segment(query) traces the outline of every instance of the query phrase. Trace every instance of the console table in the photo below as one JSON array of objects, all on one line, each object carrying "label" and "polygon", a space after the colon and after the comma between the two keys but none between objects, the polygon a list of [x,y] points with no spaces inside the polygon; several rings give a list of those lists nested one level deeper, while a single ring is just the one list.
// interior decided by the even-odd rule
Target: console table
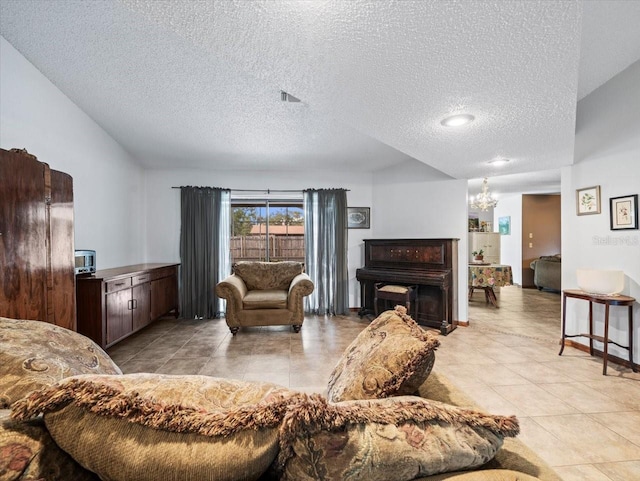
[{"label": "console table", "polygon": [[[621,295],[602,295],[592,294],[579,290],[563,290],[563,299],[562,332],[561,348],[559,354],[562,355],[565,345],[565,338],[578,337],[585,337],[589,338],[589,345],[590,355],[594,356],[593,339],[603,343],[603,375],[606,375],[608,356],[608,344],[612,343],[623,349],[627,349],[629,353],[629,361],[634,372],[638,372],[633,360],[633,305],[636,300],[632,297]],[[566,327],[566,304],[567,298],[573,298],[589,301],[589,334],[566,335]],[[614,341],[610,340],[608,336],[609,330],[609,310],[610,306],[628,306],[628,346],[624,346]],[[593,303],[601,304],[605,305],[604,326],[604,336],[598,336],[593,334]]]},{"label": "console table", "polygon": [[510,265],[491,264],[487,265],[483,264],[469,264],[469,300],[471,299],[474,289],[480,289],[484,290],[487,302],[491,303],[494,307],[499,308],[495,294],[494,287],[501,287],[513,284],[512,277],[512,269]]}]

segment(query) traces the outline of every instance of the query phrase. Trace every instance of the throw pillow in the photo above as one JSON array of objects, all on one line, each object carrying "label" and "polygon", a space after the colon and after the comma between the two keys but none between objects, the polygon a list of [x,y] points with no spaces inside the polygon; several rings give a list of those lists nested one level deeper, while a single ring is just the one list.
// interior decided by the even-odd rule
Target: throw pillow
[{"label": "throw pillow", "polygon": [[87,337],[59,326],[44,322],[29,320],[18,320],[0,317],[0,381],[0,409],[9,407],[15,401],[40,388],[52,385],[65,377],[82,374],[122,374],[121,370],[101,348]]},{"label": "throw pillow", "polygon": [[49,434],[42,420],[38,419],[28,423],[22,423],[10,420],[10,410],[0,410],[0,479],[4,481],[19,481],[36,480],[59,481],[99,481],[98,476],[77,464],[72,458],[57,446]]},{"label": "throw pillow", "polygon": [[13,405],[12,414],[16,419],[25,420],[43,413],[46,426],[57,444],[78,462],[104,479],[112,481],[158,481],[184,479],[212,479],[223,481],[256,479],[270,467],[278,452],[278,428],[288,403],[297,394],[283,387],[268,383],[254,383],[192,375],[174,376],[155,374],[131,374],[119,376],[78,376],[67,379],[54,386],[35,393]]},{"label": "throw pillow", "polygon": [[328,397],[331,402],[360,399],[374,399],[397,395],[407,395],[414,394],[430,373],[435,361],[435,350],[440,344],[436,335],[423,329],[407,314],[405,306],[396,306],[395,310],[385,311],[360,333],[348,347],[331,374],[328,386]]},{"label": "throw pillow", "polygon": [[495,416],[410,396],[402,396],[376,400],[348,401],[331,404],[319,395],[303,396],[289,408],[281,427],[281,451],[278,458],[278,467],[284,481],[342,480],[359,481],[405,481],[434,474],[475,468],[490,460],[502,444],[504,437],[517,435],[520,429],[516,417]]},{"label": "throw pillow", "polygon": [[[481,468],[489,474],[478,477],[478,481],[493,481],[492,472],[504,473],[505,471],[510,470],[520,473],[522,477],[514,479],[525,481],[531,478],[549,481],[561,481],[554,471],[537,455],[516,438],[506,438],[503,445],[494,458]],[[466,394],[455,387],[446,376],[438,372],[434,371],[420,388],[418,394],[422,398],[472,409],[476,409],[474,403]],[[497,476],[495,480],[501,480]]]}]

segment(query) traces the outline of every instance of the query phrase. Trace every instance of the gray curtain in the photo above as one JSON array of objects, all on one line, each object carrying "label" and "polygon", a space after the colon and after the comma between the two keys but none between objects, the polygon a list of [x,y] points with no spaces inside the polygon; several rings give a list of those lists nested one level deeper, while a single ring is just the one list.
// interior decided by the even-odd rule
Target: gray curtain
[{"label": "gray curtain", "polygon": [[221,303],[215,292],[215,286],[221,279],[228,267],[229,249],[229,207],[230,191],[226,189],[188,186],[181,188],[181,229],[180,233],[181,283],[180,294],[181,312],[184,318],[212,318],[220,316]]},{"label": "gray curtain", "polygon": [[304,195],[305,227],[305,266],[306,272],[314,283],[314,292],[305,298],[305,311],[313,314],[324,315],[346,314],[350,311],[348,306],[347,221],[347,202],[346,189],[324,189],[322,190],[305,190]]}]

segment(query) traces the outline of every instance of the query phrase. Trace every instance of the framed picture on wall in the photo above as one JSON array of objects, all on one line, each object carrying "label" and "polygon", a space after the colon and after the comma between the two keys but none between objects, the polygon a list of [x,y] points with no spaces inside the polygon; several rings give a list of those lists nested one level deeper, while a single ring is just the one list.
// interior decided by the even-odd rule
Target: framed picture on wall
[{"label": "framed picture on wall", "polygon": [[348,213],[347,217],[349,229],[370,229],[370,207],[348,207]]},{"label": "framed picture on wall", "polygon": [[501,235],[510,235],[510,216],[505,216],[503,217],[499,217],[498,222],[498,230]]},{"label": "framed picture on wall", "polygon": [[638,194],[619,197],[610,198],[610,230],[617,230],[638,229]]},{"label": "framed picture on wall", "polygon": [[576,203],[577,215],[582,215],[601,214],[600,186],[593,186],[576,190]]},{"label": "framed picture on wall", "polygon": [[469,214],[468,221],[468,231],[471,232],[475,232],[479,231],[480,227],[479,218],[477,214]]}]

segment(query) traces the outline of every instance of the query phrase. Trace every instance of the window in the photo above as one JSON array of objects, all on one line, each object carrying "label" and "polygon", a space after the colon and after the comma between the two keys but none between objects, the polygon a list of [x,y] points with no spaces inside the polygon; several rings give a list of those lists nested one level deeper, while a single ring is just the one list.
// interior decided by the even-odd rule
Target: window
[{"label": "window", "polygon": [[231,241],[230,246],[232,263],[242,260],[275,261],[290,260],[304,262],[304,212],[302,200],[292,200],[248,199],[233,199],[231,204],[232,214]]}]

